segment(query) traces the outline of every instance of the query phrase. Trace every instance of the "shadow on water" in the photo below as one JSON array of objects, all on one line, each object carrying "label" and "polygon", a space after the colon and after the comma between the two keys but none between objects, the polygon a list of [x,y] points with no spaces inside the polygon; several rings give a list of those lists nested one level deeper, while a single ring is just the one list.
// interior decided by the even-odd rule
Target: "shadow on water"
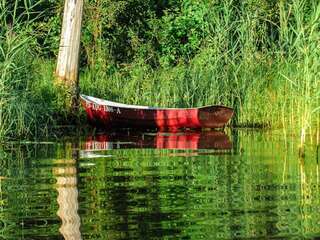
[{"label": "shadow on water", "polygon": [[284,143],[280,135],[272,136],[262,132],[250,132],[238,131],[231,138],[223,132],[194,132],[172,133],[111,132],[91,135],[83,139],[52,144],[18,144],[6,149],[0,150],[0,239],[204,239],[315,239],[320,236],[319,232],[320,182],[318,160],[318,152],[308,151],[304,159],[300,159],[293,147],[295,141]]}]

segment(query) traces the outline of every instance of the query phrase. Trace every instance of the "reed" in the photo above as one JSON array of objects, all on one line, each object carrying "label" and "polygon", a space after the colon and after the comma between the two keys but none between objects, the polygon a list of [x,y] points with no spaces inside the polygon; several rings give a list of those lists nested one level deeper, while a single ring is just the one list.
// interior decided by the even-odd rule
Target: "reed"
[{"label": "reed", "polygon": [[[316,123],[319,112],[320,101],[319,96],[320,83],[319,79],[320,75],[319,71],[320,67],[319,62],[320,46],[318,41],[320,34],[319,28],[320,10],[320,3],[309,3],[306,1],[294,1],[290,7],[291,11],[283,14],[288,18],[290,17],[294,19],[291,24],[286,26],[285,29],[289,29],[289,33],[282,33],[286,37],[282,40],[283,44],[289,46],[289,55],[286,60],[286,65],[291,67],[286,67],[287,70],[281,74],[285,77],[285,81],[289,88],[290,96],[287,100],[291,106],[291,118],[294,126],[298,127],[301,132],[301,144],[303,145],[305,141],[305,137],[308,130],[312,131],[312,127],[316,127]],[[284,21],[288,23],[288,19]]]},{"label": "reed", "polygon": [[[53,79],[51,68],[43,61],[34,59],[39,59],[37,54],[38,50],[38,44],[30,26],[32,25],[32,21],[25,18],[32,9],[27,6],[25,10],[18,14],[18,0],[13,3],[2,0],[0,6],[0,109],[0,142],[12,138],[21,138],[44,135],[48,134],[48,127],[52,125],[54,121],[53,111],[58,109],[52,107],[54,102],[56,102],[58,94],[52,85]],[[62,106],[58,113],[63,112]],[[14,4],[9,9],[10,4]]]},{"label": "reed", "polygon": [[[106,49],[102,23],[98,25],[91,22],[89,26],[95,26],[93,44],[87,36],[83,41],[87,62],[83,60],[80,75],[80,87],[82,93],[125,103],[174,107],[187,107],[211,104],[221,104],[233,107],[236,113],[233,123],[234,126],[283,128],[299,132],[302,146],[311,133],[319,132],[320,98],[319,44],[320,30],[320,2],[301,0],[281,1],[269,7],[269,1],[237,1],[223,0],[218,3],[205,0],[207,11],[194,17],[200,17],[203,24],[201,40],[195,44],[197,51],[176,58],[174,64],[163,64],[164,55],[162,51],[151,47],[153,39],[164,40],[156,33],[162,20],[167,24],[168,18],[151,19],[158,24],[149,25],[152,42],[147,39],[136,39],[135,49],[138,53],[128,55],[134,56],[132,61],[120,63],[113,61],[110,54],[118,49]],[[69,123],[69,118],[65,106],[63,90],[56,88],[53,83],[54,58],[48,56],[45,60],[41,54],[43,50],[36,40],[36,33],[31,30],[32,21],[22,22],[15,10],[7,10],[5,0],[1,0],[0,9],[0,33],[0,139],[6,136],[26,136],[50,133],[49,126]],[[9,16],[17,16],[15,22],[7,22]],[[25,10],[25,17],[32,10]],[[37,50],[30,52],[30,45]]]},{"label": "reed", "polygon": [[0,77],[0,120],[0,137],[7,135],[15,134],[19,135],[23,133],[28,133],[32,114],[27,103],[27,97],[24,91],[28,84],[29,76],[28,67],[28,59],[32,56],[28,50],[29,42],[30,39],[23,34],[16,35],[9,28],[5,38],[1,35],[0,42],[0,56],[1,60],[0,69],[1,76]]},{"label": "reed", "polygon": [[[293,0],[289,2],[280,1],[276,7],[278,17],[272,19],[258,4],[254,7],[249,7],[246,3],[236,5],[231,1],[221,1],[219,5],[213,3],[206,17],[208,25],[206,36],[203,46],[193,58],[187,63],[182,61],[173,67],[161,66],[154,69],[145,64],[143,59],[139,59],[128,66],[117,71],[113,74],[102,74],[101,79],[96,79],[97,74],[93,72],[84,74],[82,80],[82,88],[83,92],[120,101],[124,101],[137,104],[149,104],[176,107],[196,106],[210,104],[224,104],[234,107],[236,111],[236,120],[234,124],[242,126],[269,126],[274,128],[281,127],[292,129],[299,129],[302,137],[315,125],[319,111],[319,54],[319,12],[320,4],[315,2]],[[98,82],[99,89],[94,85]]]}]

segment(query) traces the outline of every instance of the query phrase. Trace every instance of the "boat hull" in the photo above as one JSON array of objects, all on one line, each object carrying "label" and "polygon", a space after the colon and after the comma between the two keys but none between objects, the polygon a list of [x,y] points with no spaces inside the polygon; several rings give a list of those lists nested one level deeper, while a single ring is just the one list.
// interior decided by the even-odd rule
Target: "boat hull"
[{"label": "boat hull", "polygon": [[96,98],[81,95],[81,102],[87,114],[88,120],[93,126],[104,128],[132,128],[155,129],[153,128],[162,129],[172,129],[191,128],[195,129],[200,128],[221,128],[225,126],[233,115],[233,110],[230,108],[222,106],[210,106],[198,108],[156,108],[141,106],[128,105],[111,102]]}]

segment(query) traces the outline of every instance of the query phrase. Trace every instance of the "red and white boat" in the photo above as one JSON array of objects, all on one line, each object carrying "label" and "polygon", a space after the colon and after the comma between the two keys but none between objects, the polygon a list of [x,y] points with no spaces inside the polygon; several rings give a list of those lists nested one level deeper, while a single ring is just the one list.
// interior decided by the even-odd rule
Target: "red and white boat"
[{"label": "red and white boat", "polygon": [[129,105],[105,100],[85,95],[81,95],[81,102],[87,113],[88,121],[93,125],[97,127],[108,128],[138,128],[149,129],[156,128],[161,130],[170,129],[193,128],[191,129],[206,128],[221,128],[226,125],[233,115],[233,109],[228,107],[220,106],[208,106],[196,108],[161,108],[145,106]]}]

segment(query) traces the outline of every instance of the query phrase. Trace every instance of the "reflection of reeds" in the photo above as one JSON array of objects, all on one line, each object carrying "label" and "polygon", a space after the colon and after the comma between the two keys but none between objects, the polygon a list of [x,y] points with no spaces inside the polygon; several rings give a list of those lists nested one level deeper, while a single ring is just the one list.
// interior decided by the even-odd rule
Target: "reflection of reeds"
[{"label": "reflection of reeds", "polygon": [[300,159],[299,163],[300,171],[300,182],[301,200],[301,205],[302,207],[307,204],[310,204],[310,190],[309,185],[308,183],[306,174],[305,169],[304,159]]},{"label": "reflection of reeds", "polygon": [[57,179],[56,188],[58,192],[58,196],[57,200],[59,205],[59,209],[57,213],[62,220],[62,224],[59,230],[66,240],[76,240],[81,239],[80,226],[80,218],[78,214],[78,207],[79,209],[78,200],[77,178],[76,175],[77,171],[75,167],[69,164],[75,162],[71,159],[70,161],[66,161],[63,163],[70,165],[64,167],[58,167],[54,168],[53,172]]},{"label": "reflection of reeds", "polygon": [[[288,134],[286,144],[282,143],[281,131],[271,132],[237,130],[239,147],[244,150],[235,151],[232,156],[202,155],[193,156],[190,151],[157,150],[149,149],[130,149],[109,150],[113,158],[107,161],[100,159],[86,159],[86,167],[82,183],[90,181],[81,188],[82,193],[91,193],[86,198],[86,205],[90,210],[87,215],[82,216],[82,220],[91,231],[92,235],[99,235],[101,239],[124,234],[123,238],[141,233],[141,226],[160,226],[170,234],[168,229],[175,228],[184,235],[168,235],[168,237],[182,238],[186,236],[196,239],[203,237],[212,238],[219,237],[228,239],[236,231],[236,238],[249,239],[293,238],[303,239],[305,235],[317,234],[319,217],[317,213],[319,195],[314,190],[316,171],[316,163],[309,153],[305,157],[304,162],[298,161],[296,148],[298,140]],[[154,214],[153,202],[160,205],[156,210],[161,212],[162,219],[161,225],[155,225],[152,221],[159,221],[161,217],[151,218],[143,218]],[[123,231],[117,227],[122,225],[129,233]],[[164,217],[166,213],[172,213],[170,219]],[[157,193],[160,199],[154,198]]]},{"label": "reflection of reeds", "polygon": [[[300,191],[300,197],[299,208],[301,216],[301,231],[305,234],[315,233],[319,231],[318,225],[319,217],[316,210],[319,204],[319,195],[320,191],[319,184],[319,163],[317,154],[318,153],[316,148],[315,156],[313,151],[308,151],[309,158],[307,160],[307,156],[301,157],[300,156],[299,163]],[[309,157],[312,156],[312,158]]]}]

